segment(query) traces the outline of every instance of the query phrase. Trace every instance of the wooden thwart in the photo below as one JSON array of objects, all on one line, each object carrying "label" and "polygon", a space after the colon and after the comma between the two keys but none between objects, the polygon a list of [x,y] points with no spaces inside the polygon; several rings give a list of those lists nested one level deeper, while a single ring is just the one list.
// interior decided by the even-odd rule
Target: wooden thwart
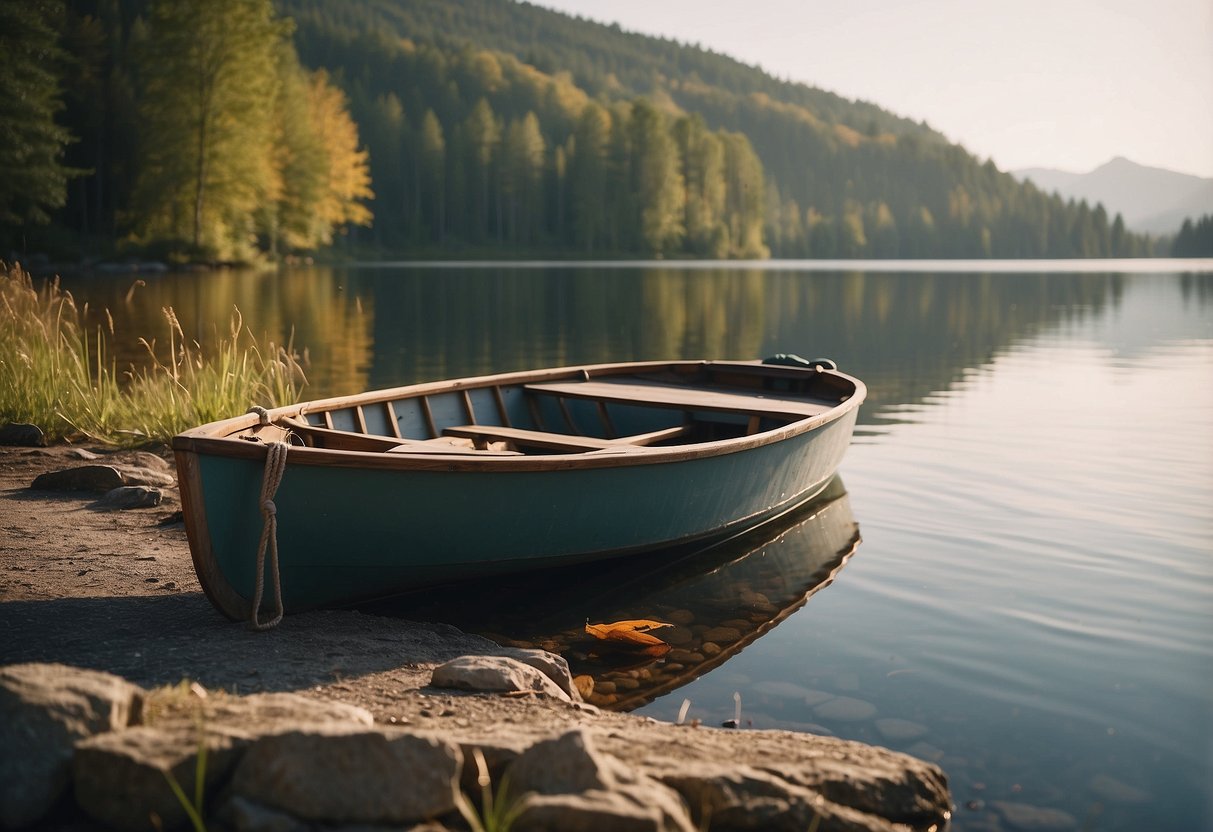
[{"label": "wooden thwart", "polygon": [[451,426],[444,430],[444,435],[470,438],[479,443],[490,441],[509,441],[521,446],[528,446],[553,450],[590,451],[624,447],[630,445],[637,446],[648,445],[685,434],[689,428],[678,426],[641,434],[613,439],[604,439],[497,426],[478,425]]},{"label": "wooden thwart", "polygon": [[754,392],[733,392],[699,389],[655,382],[602,380],[595,381],[551,382],[528,384],[525,389],[533,393],[646,406],[767,415],[776,418],[800,419],[821,414],[833,409],[831,405],[802,398],[789,398],[776,395],[761,395]]}]

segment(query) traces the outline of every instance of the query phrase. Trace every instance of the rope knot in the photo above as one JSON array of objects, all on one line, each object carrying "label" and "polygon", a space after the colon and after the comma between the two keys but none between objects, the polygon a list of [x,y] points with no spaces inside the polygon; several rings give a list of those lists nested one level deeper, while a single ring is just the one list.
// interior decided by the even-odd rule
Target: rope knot
[{"label": "rope knot", "polygon": [[262,513],[268,518],[276,515],[276,505],[271,499],[265,499],[261,505]]},{"label": "rope knot", "polygon": [[255,405],[248,410],[249,413],[256,413],[259,418],[259,426],[266,426],[270,424],[269,411],[264,407]]}]

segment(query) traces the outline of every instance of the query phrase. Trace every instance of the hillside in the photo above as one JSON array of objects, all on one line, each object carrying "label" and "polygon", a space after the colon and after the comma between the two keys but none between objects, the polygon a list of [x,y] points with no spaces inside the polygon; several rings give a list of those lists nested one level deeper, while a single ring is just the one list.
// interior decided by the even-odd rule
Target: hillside
[{"label": "hillside", "polygon": [[[462,121],[481,96],[504,121],[524,115],[517,84],[502,84],[477,69],[478,55],[490,55],[506,74],[527,74],[535,90],[540,127],[548,149],[566,146],[578,113],[574,98],[610,107],[643,96],[670,116],[698,115],[709,129],[744,134],[760,160],[767,183],[763,197],[764,240],[774,256],[964,257],[1121,256],[1150,253],[1149,241],[1126,232],[1111,213],[1095,205],[1068,204],[977,159],[925,125],[816,88],[781,80],[721,54],[507,0],[352,0],[338,5],[316,0],[279,0],[280,9],[297,21],[296,41],[304,62],[340,71],[359,117],[369,119],[370,102],[395,95],[411,125],[433,109],[445,129]],[[563,101],[563,113],[551,107],[553,97]]]},{"label": "hillside", "polygon": [[[17,226],[0,228],[5,240],[58,241],[90,255],[120,247],[180,259],[272,259],[311,252],[335,242],[356,254],[415,256],[529,256],[762,258],[1085,257],[1153,255],[1155,244],[1099,205],[1048,194],[981,161],[925,125],[874,106],[773,77],[724,55],[506,0],[66,0],[66,15],[46,14],[43,38],[69,56],[39,80],[42,119],[47,188]],[[211,49],[224,56],[223,95],[217,98],[196,82],[212,71],[197,63]],[[0,153],[0,182],[16,172]],[[31,231],[50,214],[49,230]]]},{"label": "hillside", "polygon": [[1135,231],[1154,234],[1176,234],[1185,219],[1195,219],[1207,214],[1213,214],[1213,180],[1140,164],[1118,157],[1091,171],[1083,174],[1043,168],[1018,170],[1013,173],[1022,180],[1028,180],[1046,192],[1058,192],[1063,198],[1102,203],[1110,213],[1122,213],[1127,227]]}]

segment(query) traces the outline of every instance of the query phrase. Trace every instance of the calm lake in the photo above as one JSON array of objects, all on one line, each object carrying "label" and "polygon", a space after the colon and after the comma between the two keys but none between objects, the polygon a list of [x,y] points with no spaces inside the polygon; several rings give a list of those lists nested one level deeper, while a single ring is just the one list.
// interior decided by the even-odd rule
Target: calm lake
[{"label": "calm lake", "polygon": [[[692,718],[716,726],[741,711],[741,726],[815,731],[884,744],[939,763],[948,773],[957,805],[953,829],[1213,830],[1213,293],[1213,263],[1157,263],[1047,264],[919,264],[912,267],[686,264],[371,265],[251,274],[192,274],[151,277],[129,294],[132,277],[68,281],[77,297],[113,310],[120,339],[153,333],[167,339],[159,309],[172,304],[188,332],[206,337],[239,306],[251,331],[307,349],[311,397],[485,372],[633,359],[756,358],[779,352],[831,357],[870,388],[832,500],[749,540],[653,571],[635,564],[528,586],[478,619],[462,605],[402,604],[399,614],[447,611],[457,624],[566,650],[575,667],[611,682],[617,704],[660,719]],[[721,642],[646,662],[616,659],[608,666],[569,639],[587,618],[660,616],[662,610],[715,629]]]}]

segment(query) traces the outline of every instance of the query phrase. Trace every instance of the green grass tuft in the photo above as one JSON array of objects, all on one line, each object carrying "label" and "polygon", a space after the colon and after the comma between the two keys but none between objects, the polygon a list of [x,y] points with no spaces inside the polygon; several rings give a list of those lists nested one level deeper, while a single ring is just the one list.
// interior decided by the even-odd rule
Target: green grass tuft
[{"label": "green grass tuft", "polygon": [[163,308],[167,334],[162,347],[153,335],[138,339],[148,353],[145,365],[120,369],[110,356],[114,328],[107,309],[105,315],[108,326],[89,327],[86,313],[55,280],[38,285],[18,266],[0,267],[0,421],[37,424],[50,440],[83,437],[104,443],[127,446],[167,441],[178,432],[193,426],[242,413],[255,404],[271,407],[296,401],[307,380],[292,345],[259,344],[235,307],[227,331],[206,348],[186,338],[172,307]]}]

